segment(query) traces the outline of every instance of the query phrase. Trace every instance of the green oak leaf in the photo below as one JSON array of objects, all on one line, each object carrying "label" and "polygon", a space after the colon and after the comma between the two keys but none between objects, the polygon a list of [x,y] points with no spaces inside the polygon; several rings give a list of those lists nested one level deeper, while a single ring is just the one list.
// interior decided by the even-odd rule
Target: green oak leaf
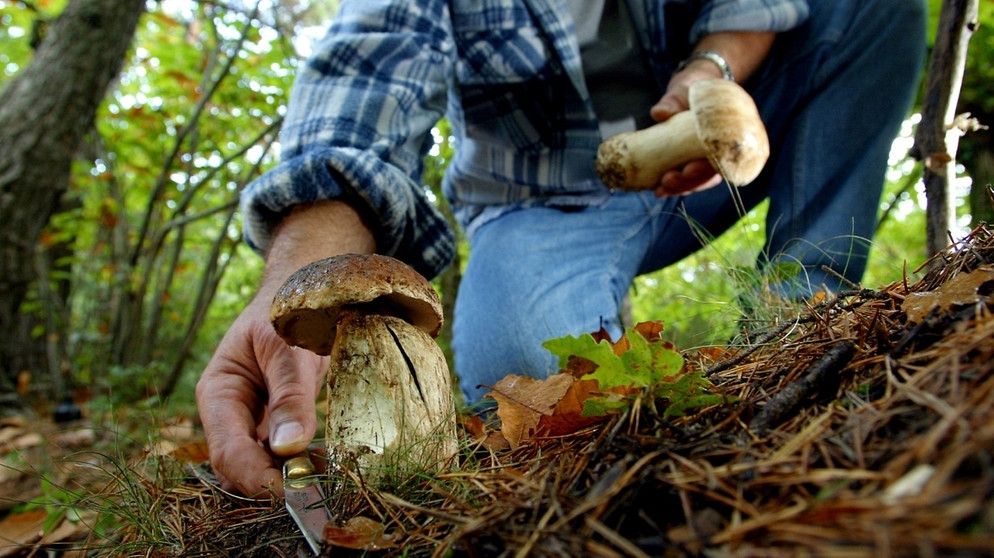
[{"label": "green oak leaf", "polygon": [[560,368],[566,368],[571,356],[584,358],[596,364],[596,369],[581,378],[596,380],[600,389],[605,391],[601,396],[588,398],[584,401],[583,416],[603,416],[610,413],[622,412],[633,404],[636,395],[623,395],[609,390],[616,388],[635,389],[649,394],[654,398],[663,398],[669,402],[663,414],[665,418],[681,417],[688,409],[730,402],[728,397],[708,393],[713,386],[699,371],[683,371],[684,358],[670,343],[663,341],[650,341],[631,328],[625,331],[630,347],[620,355],[615,354],[610,342],[605,340],[597,341],[591,334],[583,334],[578,337],[567,336],[546,341],[543,346],[559,358]]}]

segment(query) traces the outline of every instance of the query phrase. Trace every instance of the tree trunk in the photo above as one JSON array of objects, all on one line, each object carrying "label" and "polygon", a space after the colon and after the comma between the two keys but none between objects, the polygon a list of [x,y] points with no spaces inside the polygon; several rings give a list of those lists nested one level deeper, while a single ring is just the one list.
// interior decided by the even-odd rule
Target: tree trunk
[{"label": "tree trunk", "polygon": [[[969,66],[964,79],[964,90],[981,91],[979,98],[975,95],[973,100],[961,103],[961,111],[971,114],[984,128],[974,133],[967,134],[961,139],[957,158],[964,166],[967,174],[972,178],[970,197],[971,229],[982,223],[994,224],[994,199],[990,188],[994,183],[994,147],[992,143],[991,126],[994,122],[994,108],[989,101],[994,92],[994,84],[982,83],[986,74],[972,72]],[[982,63],[973,62],[972,68],[978,68]],[[974,41],[980,41],[985,37],[977,36]],[[988,30],[988,37],[992,33]]]},{"label": "tree trunk", "polygon": [[977,24],[979,0],[943,0],[935,42],[928,71],[921,122],[916,133],[912,155],[925,163],[924,181],[927,200],[926,219],[926,250],[929,257],[946,248],[955,219],[955,209],[949,185],[955,178],[955,156],[961,131],[953,125],[965,68],[968,43]]},{"label": "tree trunk", "polygon": [[19,307],[35,275],[33,262],[38,238],[68,188],[73,157],[93,123],[97,109],[112,81],[117,77],[145,6],[145,0],[71,0],[39,46],[30,65],[8,82],[0,93],[0,192],[0,269],[0,397],[8,410],[20,403],[14,395],[15,378],[19,371],[17,343],[13,342]]},{"label": "tree trunk", "polygon": [[980,150],[972,156],[969,162],[963,161],[968,173],[973,179],[970,195],[971,224],[974,228],[982,223],[994,224],[994,192],[991,187],[994,183],[994,151],[988,144],[984,150]]}]

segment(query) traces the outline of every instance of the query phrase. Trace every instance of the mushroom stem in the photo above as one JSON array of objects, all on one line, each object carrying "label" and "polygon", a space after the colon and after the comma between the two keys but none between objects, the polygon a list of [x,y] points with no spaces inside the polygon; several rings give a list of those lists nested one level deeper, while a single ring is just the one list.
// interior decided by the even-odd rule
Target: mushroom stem
[{"label": "mushroom stem", "polygon": [[332,351],[328,379],[327,445],[330,459],[342,463],[354,463],[369,476],[376,476],[377,469],[386,465],[405,468],[412,466],[436,468],[456,452],[456,439],[450,378],[445,358],[437,344],[428,334],[400,318],[365,313],[354,309],[343,309]]},{"label": "mushroom stem", "polygon": [[665,172],[693,160],[707,158],[707,152],[696,131],[693,115],[687,110],[676,114],[667,120],[639,131],[625,132],[613,136],[604,141],[599,148],[597,158],[597,173],[606,184],[613,188],[629,190],[651,189],[660,185],[660,179]]}]

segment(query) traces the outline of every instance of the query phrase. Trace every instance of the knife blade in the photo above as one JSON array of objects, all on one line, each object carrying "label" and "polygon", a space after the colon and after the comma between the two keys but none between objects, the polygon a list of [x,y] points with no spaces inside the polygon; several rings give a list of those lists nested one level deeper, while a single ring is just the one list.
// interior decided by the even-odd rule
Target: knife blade
[{"label": "knife blade", "polygon": [[324,496],[315,473],[315,467],[306,452],[284,461],[283,474],[286,509],[294,520],[315,556],[320,555],[324,537],[325,526],[332,516],[325,503]]}]

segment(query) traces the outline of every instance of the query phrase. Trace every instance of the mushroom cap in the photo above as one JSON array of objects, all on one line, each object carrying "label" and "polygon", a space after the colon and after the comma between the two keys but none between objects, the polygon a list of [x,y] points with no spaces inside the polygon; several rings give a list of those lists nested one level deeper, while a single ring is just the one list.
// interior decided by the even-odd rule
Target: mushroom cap
[{"label": "mushroom cap", "polygon": [[738,186],[749,184],[759,175],[769,157],[770,149],[766,130],[753,99],[744,89],[733,81],[715,78],[696,81],[689,89],[689,109],[694,113],[698,136],[704,146],[710,161],[729,183]]},{"label": "mushroom cap", "polygon": [[275,295],[271,308],[270,318],[277,334],[289,344],[302,347],[321,355],[328,355],[331,351],[340,314],[343,308],[355,308],[363,313],[395,316],[405,320],[433,337],[437,335],[443,322],[441,304],[437,293],[428,281],[411,267],[394,258],[378,255],[343,254],[313,262],[301,268],[290,276]]}]

